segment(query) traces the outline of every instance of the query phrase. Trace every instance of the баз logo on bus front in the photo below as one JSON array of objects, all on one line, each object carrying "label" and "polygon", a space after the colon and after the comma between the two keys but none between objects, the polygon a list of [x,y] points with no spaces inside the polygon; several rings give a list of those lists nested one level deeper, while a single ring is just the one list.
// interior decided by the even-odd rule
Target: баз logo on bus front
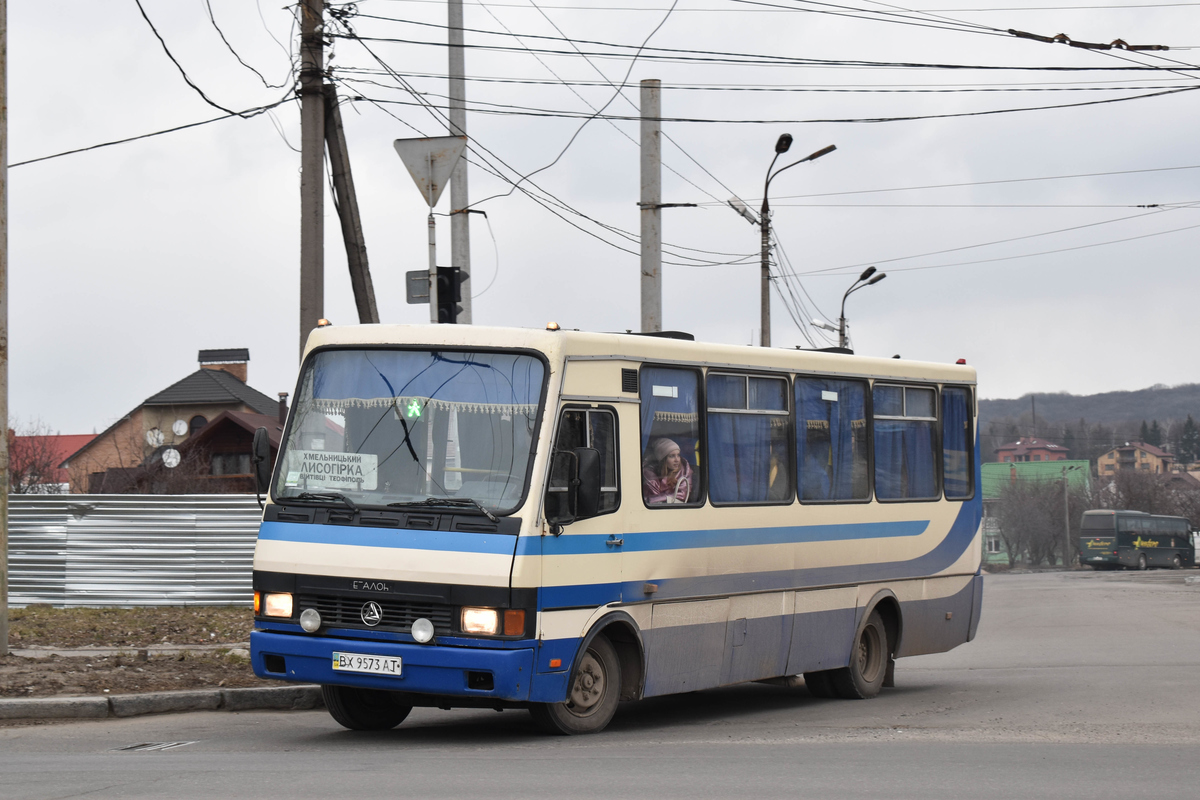
[{"label": "\u0431\u0430\u0437 logo on bus front", "polygon": [[376,601],[369,601],[362,606],[360,613],[361,618],[364,624],[371,627],[377,626],[382,620],[383,614],[381,606]]}]

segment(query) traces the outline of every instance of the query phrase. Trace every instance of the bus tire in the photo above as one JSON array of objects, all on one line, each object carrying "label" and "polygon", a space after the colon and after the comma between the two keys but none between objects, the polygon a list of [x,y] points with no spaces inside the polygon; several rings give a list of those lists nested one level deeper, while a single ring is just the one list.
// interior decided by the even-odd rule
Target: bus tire
[{"label": "bus tire", "polygon": [[1177,553],[1172,557],[1171,568],[1174,569],[1182,569],[1182,561],[1181,557]]},{"label": "bus tire", "polygon": [[878,611],[872,611],[865,624],[860,631],[851,653],[851,661],[848,667],[830,671],[830,679],[837,696],[846,699],[866,699],[876,696],[880,691],[884,682],[890,657],[887,630]]},{"label": "bus tire", "polygon": [[557,703],[540,703],[531,705],[530,712],[535,722],[544,732],[560,735],[571,735],[597,733],[608,725],[615,713],[621,693],[621,665],[615,649],[605,636],[597,635],[588,645],[572,672],[566,701]]},{"label": "bus tire", "polygon": [[389,730],[399,725],[411,712],[412,706],[396,702],[394,693],[388,691],[333,685],[322,685],[322,695],[327,709],[334,720],[347,729],[362,731],[378,731]]},{"label": "bus tire", "polygon": [[831,681],[831,671],[825,669],[824,671],[808,672],[803,674],[805,685],[811,695],[818,698],[823,698],[827,699],[837,697]]},{"label": "bus tire", "polygon": [[1147,569],[1147,559],[1145,553],[1139,553],[1137,561],[1136,570],[1143,571]]}]

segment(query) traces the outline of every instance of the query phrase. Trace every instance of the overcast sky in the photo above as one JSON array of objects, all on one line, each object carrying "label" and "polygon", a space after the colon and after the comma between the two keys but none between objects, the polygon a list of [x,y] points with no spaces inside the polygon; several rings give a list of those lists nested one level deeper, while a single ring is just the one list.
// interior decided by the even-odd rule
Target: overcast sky
[{"label": "overcast sky", "polygon": [[[1199,94],[1188,92],[1083,107],[883,122],[822,121],[934,116],[1109,100],[1200,86],[1200,71],[1115,71],[1138,64],[1172,68],[1200,57],[1200,3],[1068,1],[915,0],[907,7],[871,1],[564,0],[467,3],[465,14],[468,31],[467,75],[524,82],[469,81],[472,111],[471,199],[488,215],[471,217],[475,322],[490,325],[618,330],[639,328],[637,121],[578,118],[606,106],[605,115],[636,117],[640,79],[662,79],[664,117],[694,120],[664,123],[664,202],[700,204],[662,212],[667,261],[702,260],[664,267],[664,327],[692,331],[700,340],[748,344],[759,340],[759,231],[723,203],[735,193],[757,209],[777,136],[791,132],[793,159],[834,143],[838,151],[778,176],[770,193],[789,289],[804,301],[791,309],[813,337],[812,317],[836,322],[841,295],[865,265],[877,265],[889,278],[852,296],[846,308],[857,353],[945,362],[963,358],[977,368],[983,398],[1061,391],[1080,394],[1200,381],[1200,360],[1190,354],[1200,274],[1195,268],[1200,232]],[[199,348],[250,347],[249,383],[269,395],[294,389],[298,337],[299,113],[292,100],[271,111],[10,169],[10,414],[68,434],[97,431],[193,369]],[[133,0],[9,0],[9,164],[219,117],[170,61]],[[404,272],[426,267],[426,208],[391,145],[394,138],[445,135],[445,127],[380,62],[433,104],[445,103],[445,3],[432,0],[361,0],[347,25],[366,41],[336,38],[331,62],[343,96],[364,98],[342,106],[378,305],[383,322],[426,322],[428,307],[405,304]],[[211,13],[235,52],[266,79],[239,64],[210,21],[205,0],[142,0],[145,11],[193,83],[218,105],[238,111],[274,103],[289,93],[296,36],[291,10],[263,0],[211,0]],[[338,324],[357,321],[336,212],[326,201],[326,316]],[[1007,29],[1085,41],[1170,45],[1167,52],[1095,51],[1016,38]],[[569,224],[484,168],[512,177],[544,167],[531,180],[539,194],[566,205]],[[809,344],[778,293],[773,302],[773,344]],[[449,220],[438,217],[440,263],[449,263]],[[944,66],[936,69],[874,66],[880,62]],[[628,81],[622,97],[602,83]],[[958,69],[953,66],[1089,69]]]}]

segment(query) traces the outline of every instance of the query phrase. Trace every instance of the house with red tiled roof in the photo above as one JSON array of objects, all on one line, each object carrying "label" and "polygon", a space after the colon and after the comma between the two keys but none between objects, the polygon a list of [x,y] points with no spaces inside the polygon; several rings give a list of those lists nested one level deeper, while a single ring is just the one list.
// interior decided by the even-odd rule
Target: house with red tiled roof
[{"label": "house with red tiled roof", "polygon": [[60,466],[64,460],[94,439],[97,434],[73,434],[17,435],[9,428],[8,433],[10,491],[14,493],[47,494],[68,492],[69,472]]},{"label": "house with red tiled roof", "polygon": [[997,461],[1004,463],[1016,463],[1066,460],[1070,451],[1067,447],[1053,443],[1037,437],[1022,437],[1016,442],[1003,445],[994,451],[997,456]]},{"label": "house with red tiled roof", "polygon": [[1134,441],[1115,447],[1097,459],[1097,469],[1099,476],[1111,475],[1122,469],[1132,469],[1154,473],[1167,473],[1175,463],[1175,456],[1159,447],[1142,442]]},{"label": "house with red tiled roof", "polygon": [[60,466],[69,472],[71,491],[98,493],[150,491],[146,478],[161,464],[178,464],[179,448],[226,411],[277,418],[286,397],[284,392],[277,401],[251,387],[247,383],[249,351],[243,348],[198,351],[199,369],[148,398],[64,459]]}]

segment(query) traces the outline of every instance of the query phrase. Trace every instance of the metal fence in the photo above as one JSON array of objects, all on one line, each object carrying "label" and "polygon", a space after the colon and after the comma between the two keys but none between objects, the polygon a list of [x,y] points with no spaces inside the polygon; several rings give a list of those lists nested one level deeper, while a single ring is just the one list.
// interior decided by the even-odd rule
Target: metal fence
[{"label": "metal fence", "polygon": [[9,495],[9,602],[12,607],[38,603],[67,606],[250,605],[252,601],[252,559],[261,513],[253,495],[72,495]]}]

